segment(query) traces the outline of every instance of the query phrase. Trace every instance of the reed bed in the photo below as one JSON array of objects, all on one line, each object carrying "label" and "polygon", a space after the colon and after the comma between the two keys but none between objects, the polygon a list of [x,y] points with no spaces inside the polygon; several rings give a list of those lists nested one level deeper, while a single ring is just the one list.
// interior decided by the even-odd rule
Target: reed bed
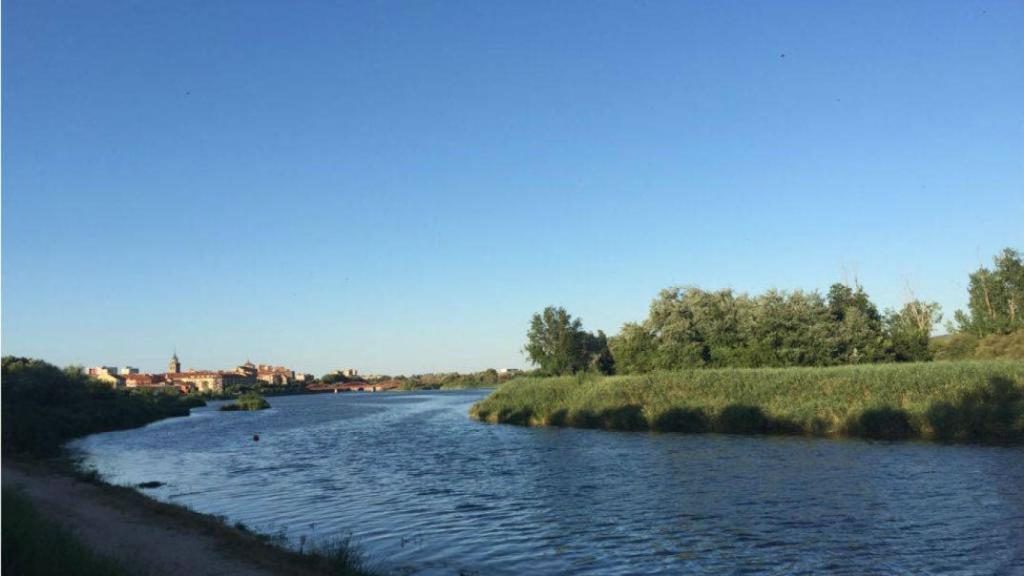
[{"label": "reed bed", "polygon": [[851,436],[878,439],[923,439],[947,442],[1015,444],[1024,442],[1024,361],[965,361],[806,368],[696,370],[620,376],[527,377],[509,381],[471,408],[469,415],[484,422],[539,426],[564,426],[621,430],[649,430],[665,432],[711,432],[753,434],[791,434],[825,436]]}]

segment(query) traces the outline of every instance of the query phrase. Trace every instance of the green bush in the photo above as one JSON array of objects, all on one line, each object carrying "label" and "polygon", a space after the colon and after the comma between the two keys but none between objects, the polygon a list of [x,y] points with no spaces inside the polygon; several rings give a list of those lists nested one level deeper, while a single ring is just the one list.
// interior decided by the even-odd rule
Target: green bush
[{"label": "green bush", "polygon": [[218,410],[225,411],[254,411],[268,409],[272,406],[260,395],[253,393],[247,393],[240,396],[234,403],[222,405]]},{"label": "green bush", "polygon": [[979,341],[975,350],[975,357],[984,359],[996,358],[1024,359],[1024,328],[1008,334],[992,334],[985,337]]},{"label": "green bush", "polygon": [[1003,358],[1020,360],[1024,358],[1024,330],[1017,330],[1008,334],[998,333],[990,334],[981,338],[969,333],[958,333],[932,338],[930,346],[936,360],[991,359]]},{"label": "green bush", "polygon": [[964,360],[974,358],[979,339],[974,335],[966,333],[956,333],[934,337],[930,340],[929,347],[935,360]]},{"label": "green bush", "polygon": [[41,360],[6,356],[2,361],[2,439],[4,452],[43,456],[56,454],[63,443],[70,439],[98,432],[136,427],[167,417],[189,415],[190,408],[203,405],[202,401],[168,394],[137,391],[115,390],[106,384],[87,377],[78,370],[62,370]]}]

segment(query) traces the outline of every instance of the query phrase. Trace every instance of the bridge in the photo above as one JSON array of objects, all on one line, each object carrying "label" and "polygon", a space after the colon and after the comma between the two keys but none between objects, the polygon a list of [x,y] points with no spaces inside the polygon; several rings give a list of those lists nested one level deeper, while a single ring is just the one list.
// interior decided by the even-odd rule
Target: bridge
[{"label": "bridge", "polygon": [[347,382],[329,383],[318,382],[307,386],[306,389],[315,392],[352,392],[356,391],[375,392],[400,389],[401,382],[394,380],[386,380],[378,382],[354,381]]}]

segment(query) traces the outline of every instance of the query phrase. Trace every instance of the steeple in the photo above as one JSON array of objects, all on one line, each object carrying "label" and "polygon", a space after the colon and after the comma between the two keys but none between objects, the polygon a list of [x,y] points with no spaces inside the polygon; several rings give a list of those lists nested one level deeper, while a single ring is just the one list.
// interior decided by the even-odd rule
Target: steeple
[{"label": "steeple", "polygon": [[175,350],[175,351],[168,365],[168,373],[176,374],[181,372],[180,366],[181,366]]}]

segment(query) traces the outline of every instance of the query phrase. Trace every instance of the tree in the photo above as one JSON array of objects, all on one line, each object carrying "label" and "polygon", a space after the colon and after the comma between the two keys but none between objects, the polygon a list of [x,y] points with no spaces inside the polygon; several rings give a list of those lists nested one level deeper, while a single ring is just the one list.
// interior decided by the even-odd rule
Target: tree
[{"label": "tree", "polygon": [[899,312],[889,311],[886,315],[885,322],[890,344],[890,349],[896,361],[924,361],[931,360],[933,356],[929,346],[931,333],[934,326],[941,321],[941,307],[936,303],[928,303],[914,300],[906,304]]},{"label": "tree", "polygon": [[615,370],[619,373],[625,374],[649,372],[654,369],[655,345],[654,335],[641,324],[633,323],[625,323],[620,331],[619,335],[611,337],[608,342],[610,352],[613,358]]},{"label": "tree", "polygon": [[664,289],[652,304],[649,316],[642,326],[625,326],[621,335],[613,344],[615,350],[622,355],[620,366],[628,371],[642,371],[652,369],[684,369],[702,367],[740,367],[810,365],[824,364],[830,361],[827,347],[829,318],[824,302],[817,294],[770,292],[755,298],[729,290],[707,291],[692,287]]},{"label": "tree", "polygon": [[326,384],[344,383],[350,380],[339,371],[335,371],[324,375],[321,379],[322,382]]},{"label": "tree", "polygon": [[994,258],[994,269],[990,270],[982,266],[969,277],[969,296],[968,311],[956,311],[955,319],[960,330],[981,337],[994,333],[1008,334],[1024,327],[1024,263],[1019,252],[1007,247],[1002,253]]},{"label": "tree", "polygon": [[889,359],[886,346],[882,316],[859,284],[852,288],[844,284],[836,283],[830,288],[828,296],[828,308],[833,321],[832,346],[832,357],[839,364],[880,362]]},{"label": "tree", "polygon": [[614,361],[608,347],[608,343],[604,333],[599,331],[596,336],[583,330],[581,320],[573,317],[564,308],[548,306],[543,312],[534,314],[527,336],[528,340],[525,349],[532,363],[539,366],[542,372],[549,375],[563,375],[591,369],[608,374],[614,369]]},{"label": "tree", "polygon": [[816,292],[784,292],[772,290],[755,297],[729,290],[706,291],[695,287],[675,287],[663,290],[651,304],[648,318],[641,324],[627,323],[609,343],[617,372],[626,373],[711,367],[814,366],[891,360],[884,319],[861,286],[832,285],[826,300]]},{"label": "tree", "polygon": [[588,369],[594,372],[607,375],[613,374],[615,370],[615,363],[614,358],[610,350],[608,340],[604,332],[599,330],[596,335],[587,333],[586,344],[586,349],[588,357]]},{"label": "tree", "polygon": [[659,297],[652,302],[648,319],[644,322],[644,327],[652,336],[654,346],[653,367],[657,369],[681,369],[715,365],[729,365],[731,352],[738,346],[739,333],[737,329],[739,320],[734,296],[730,290],[708,292],[695,287],[673,287],[660,292]]},{"label": "tree", "polygon": [[753,310],[754,317],[751,323],[751,334],[749,338],[748,366],[820,366],[834,363],[830,341],[832,331],[832,321],[826,304],[820,293],[799,291],[787,292],[772,290],[756,298]]}]

